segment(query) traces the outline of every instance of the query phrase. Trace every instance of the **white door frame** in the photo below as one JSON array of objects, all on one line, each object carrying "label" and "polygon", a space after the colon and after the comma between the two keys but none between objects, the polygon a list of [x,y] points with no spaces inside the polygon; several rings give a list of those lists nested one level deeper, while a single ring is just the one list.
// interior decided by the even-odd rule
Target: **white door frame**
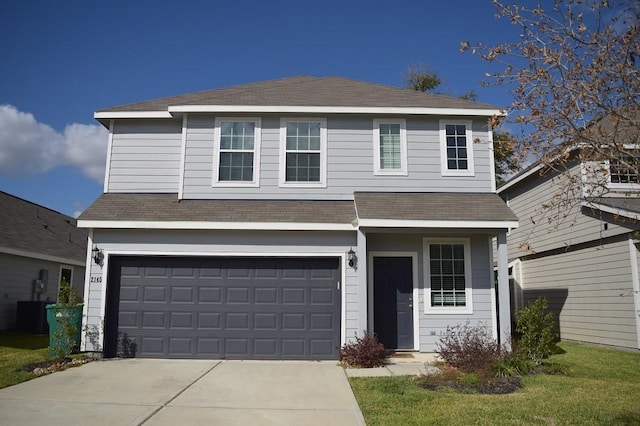
[{"label": "white door frame", "polygon": [[373,297],[374,293],[373,270],[374,257],[408,257],[412,259],[413,301],[413,329],[414,339],[413,350],[418,351],[420,346],[419,339],[419,318],[420,308],[418,288],[418,251],[372,251],[368,253],[367,271],[368,299],[367,303],[368,315],[368,329],[375,333],[374,324],[374,310]]}]

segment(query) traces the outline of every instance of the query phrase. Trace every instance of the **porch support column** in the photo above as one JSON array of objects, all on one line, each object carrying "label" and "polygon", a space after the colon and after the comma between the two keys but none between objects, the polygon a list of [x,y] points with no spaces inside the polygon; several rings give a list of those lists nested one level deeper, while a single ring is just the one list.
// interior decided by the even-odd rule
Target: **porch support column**
[{"label": "porch support column", "polygon": [[[357,261],[358,283],[358,324],[357,335],[360,336],[364,331],[368,331],[368,286],[367,273],[368,269],[367,262],[367,248],[366,233],[359,228],[357,231]],[[347,336],[347,338],[351,338],[353,336]]]},{"label": "porch support column", "polygon": [[509,349],[511,348],[511,312],[508,267],[508,256],[506,232],[500,232],[497,236],[497,258],[498,280],[499,330],[500,328],[499,342]]}]

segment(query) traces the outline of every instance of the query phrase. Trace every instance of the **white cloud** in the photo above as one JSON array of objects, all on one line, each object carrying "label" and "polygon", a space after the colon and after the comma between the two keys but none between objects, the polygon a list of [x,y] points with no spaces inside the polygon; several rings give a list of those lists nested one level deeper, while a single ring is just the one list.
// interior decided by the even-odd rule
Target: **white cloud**
[{"label": "white cloud", "polygon": [[78,167],[83,174],[99,182],[103,182],[107,145],[107,130],[98,125],[73,124],[67,125],[62,133],[45,124],[38,122],[32,114],[20,111],[12,105],[0,105],[0,175],[25,176],[42,173],[59,166],[68,165]]}]

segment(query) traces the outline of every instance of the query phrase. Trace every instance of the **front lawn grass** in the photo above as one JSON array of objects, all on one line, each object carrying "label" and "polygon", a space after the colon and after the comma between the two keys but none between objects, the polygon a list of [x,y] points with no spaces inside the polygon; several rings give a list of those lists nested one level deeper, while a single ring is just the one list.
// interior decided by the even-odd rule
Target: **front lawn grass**
[{"label": "front lawn grass", "polygon": [[48,348],[49,340],[49,335],[36,335],[16,332],[2,331],[0,334],[0,388],[2,388],[26,381],[36,377],[33,373],[23,370],[27,365],[43,362],[49,360]]},{"label": "front lawn grass", "polygon": [[550,360],[562,366],[568,375],[553,375],[539,374],[522,377],[523,389],[511,394],[501,395],[486,395],[449,390],[442,392],[428,390],[418,387],[412,377],[389,377],[349,378],[352,388],[368,425],[494,425],[498,424],[521,425],[631,425],[640,424],[640,405],[637,400],[640,393],[640,353],[617,350],[583,344],[563,342],[558,345],[565,353],[552,356]]}]

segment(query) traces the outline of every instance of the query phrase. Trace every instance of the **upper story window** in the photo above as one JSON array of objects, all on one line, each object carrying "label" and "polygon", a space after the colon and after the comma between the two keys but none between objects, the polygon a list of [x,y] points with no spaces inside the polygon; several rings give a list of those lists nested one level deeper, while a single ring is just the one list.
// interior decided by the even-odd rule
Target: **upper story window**
[{"label": "upper story window", "polygon": [[425,304],[425,311],[429,313],[472,313],[471,266],[470,244],[468,239],[459,239],[424,239],[424,253],[425,289],[429,299]]},{"label": "upper story window", "polygon": [[441,170],[443,176],[474,176],[474,171],[473,153],[472,126],[471,121],[462,121],[458,120],[448,121],[440,120],[440,127],[441,157]]},{"label": "upper story window", "polygon": [[259,118],[218,118],[215,123],[214,162],[214,186],[259,186],[259,168],[260,134],[261,122]]},{"label": "upper story window", "polygon": [[280,179],[281,186],[320,187],[326,187],[326,119],[309,119],[293,118],[281,120],[281,156]]},{"label": "upper story window", "polygon": [[609,172],[610,183],[614,186],[626,186],[634,184],[639,184],[640,152],[639,150],[632,150],[635,155],[628,155],[621,158],[612,158],[609,162]]},{"label": "upper story window", "polygon": [[373,131],[374,137],[374,175],[407,175],[407,152],[406,129],[406,120],[374,120],[374,127]]}]

